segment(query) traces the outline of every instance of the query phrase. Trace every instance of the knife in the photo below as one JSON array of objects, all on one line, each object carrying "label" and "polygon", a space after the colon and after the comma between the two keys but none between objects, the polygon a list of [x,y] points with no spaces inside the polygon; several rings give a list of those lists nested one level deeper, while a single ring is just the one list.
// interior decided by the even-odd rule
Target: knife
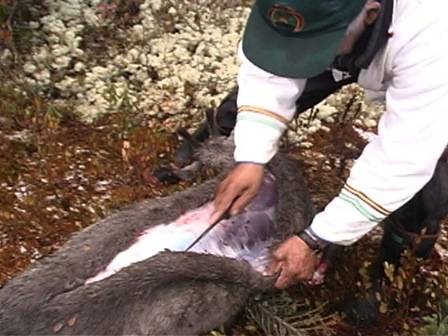
[{"label": "knife", "polygon": [[205,229],[191,244],[187,247],[185,251],[188,251],[193,247],[209,232],[220,222],[223,220],[228,219],[231,217],[230,213],[230,209],[231,209],[235,201],[236,200],[234,200],[223,214],[216,220]]}]

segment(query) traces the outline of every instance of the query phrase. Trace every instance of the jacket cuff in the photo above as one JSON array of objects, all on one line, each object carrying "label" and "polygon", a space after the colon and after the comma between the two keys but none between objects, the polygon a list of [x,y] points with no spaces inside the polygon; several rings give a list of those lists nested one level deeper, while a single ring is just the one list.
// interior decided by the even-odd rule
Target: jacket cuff
[{"label": "jacket cuff", "polygon": [[248,111],[241,111],[237,117],[237,121],[234,132],[235,145],[234,158],[236,162],[250,162],[262,164],[269,162],[276,153],[278,148],[278,142],[286,127],[283,123],[271,117]]}]

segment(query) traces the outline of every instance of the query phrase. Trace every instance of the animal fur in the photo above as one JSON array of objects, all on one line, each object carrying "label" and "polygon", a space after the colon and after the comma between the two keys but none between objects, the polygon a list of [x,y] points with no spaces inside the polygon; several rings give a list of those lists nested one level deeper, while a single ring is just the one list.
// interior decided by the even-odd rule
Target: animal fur
[{"label": "animal fur", "polygon": [[[253,270],[247,262],[227,258],[188,252],[162,252],[151,258],[131,265],[105,280],[84,286],[85,280],[101,271],[112,260],[115,255],[129,246],[140,232],[152,226],[172,221],[186,211],[198,207],[211,199],[223,174],[202,184],[161,199],[150,199],[128,206],[74,235],[59,251],[40,260],[23,273],[10,281],[0,292],[0,334],[5,335],[50,335],[54,334],[79,335],[196,335],[227,324],[244,306],[249,296],[255,293],[274,289],[274,280]],[[315,213],[307,190],[295,161],[279,153],[271,162],[269,167],[278,180],[279,197],[277,215],[278,226],[277,241],[281,241],[290,234],[308,225]],[[215,167],[224,173],[232,167],[232,140],[216,139],[211,141],[201,149],[200,159],[204,165]]]}]

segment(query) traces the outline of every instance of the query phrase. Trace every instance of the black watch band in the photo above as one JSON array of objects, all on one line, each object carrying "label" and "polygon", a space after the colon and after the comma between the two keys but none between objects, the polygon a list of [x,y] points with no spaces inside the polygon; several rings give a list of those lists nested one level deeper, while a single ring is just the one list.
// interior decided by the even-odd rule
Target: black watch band
[{"label": "black watch band", "polygon": [[301,240],[305,242],[310,249],[317,254],[319,253],[325,248],[326,244],[322,241],[322,243],[319,242],[317,238],[314,237],[305,229],[296,234]]}]

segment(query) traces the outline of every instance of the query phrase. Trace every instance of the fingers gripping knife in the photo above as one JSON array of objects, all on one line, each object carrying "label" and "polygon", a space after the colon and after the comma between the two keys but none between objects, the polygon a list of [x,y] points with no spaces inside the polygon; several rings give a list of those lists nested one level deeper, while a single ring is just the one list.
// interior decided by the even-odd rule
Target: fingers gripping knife
[{"label": "fingers gripping knife", "polygon": [[230,209],[231,209],[234,202],[231,203],[231,204],[223,214],[216,220],[207,227],[193,242],[189,245],[185,251],[188,251],[193,247],[209,232],[220,222],[225,219],[229,219],[230,217]]}]

